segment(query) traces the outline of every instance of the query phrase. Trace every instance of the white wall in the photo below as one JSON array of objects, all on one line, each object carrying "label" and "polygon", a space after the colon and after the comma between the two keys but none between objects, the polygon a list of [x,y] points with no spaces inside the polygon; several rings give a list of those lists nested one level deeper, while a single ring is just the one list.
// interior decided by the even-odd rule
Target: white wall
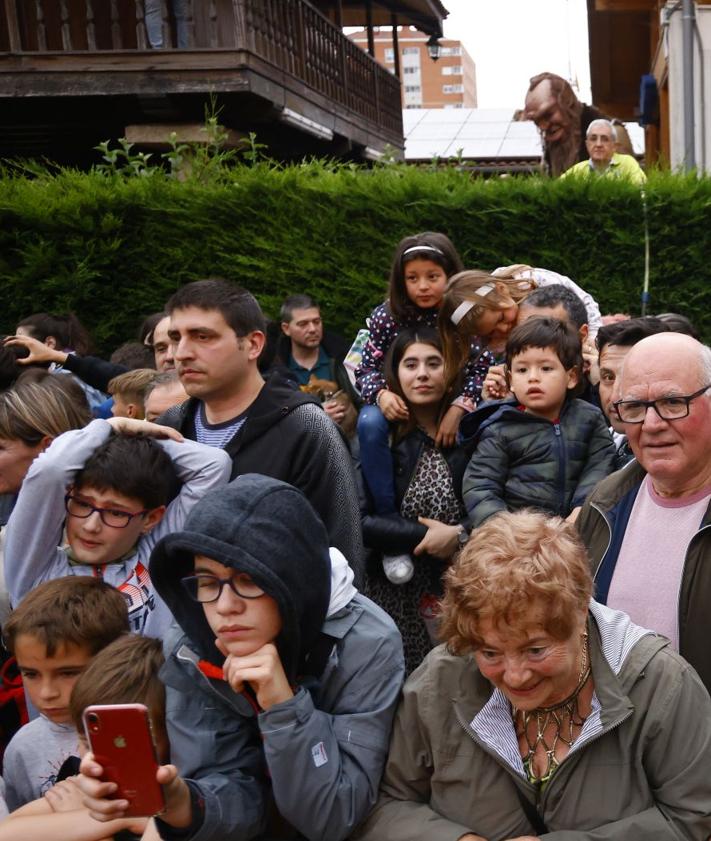
[{"label": "white wall", "polygon": [[[700,56],[698,46],[698,39],[694,38],[695,155],[697,168],[711,174],[711,6],[696,6],[696,20],[702,48]],[[671,162],[672,169],[683,167],[684,162],[685,140],[684,114],[682,13],[680,3],[678,10],[671,11],[676,4],[670,1],[662,12],[662,21],[667,16],[669,20],[665,46],[668,58]]]}]

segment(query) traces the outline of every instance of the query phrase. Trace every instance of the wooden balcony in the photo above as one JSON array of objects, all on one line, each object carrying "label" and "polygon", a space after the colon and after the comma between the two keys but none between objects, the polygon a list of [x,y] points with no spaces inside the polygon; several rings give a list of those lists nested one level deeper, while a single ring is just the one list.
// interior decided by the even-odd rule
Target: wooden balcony
[{"label": "wooden balcony", "polygon": [[81,114],[89,103],[100,111],[110,109],[114,123],[156,122],[156,113],[172,123],[193,120],[202,110],[195,105],[214,93],[222,107],[221,121],[239,132],[255,131],[260,139],[286,148],[293,139],[297,151],[316,143],[303,151],[353,155],[355,150],[381,150],[387,143],[399,150],[403,147],[399,81],[357,46],[306,0],[163,0],[157,3],[159,49],[154,26],[149,37],[146,16],[152,0],[0,0],[0,99],[11,123],[28,127],[41,98],[44,112],[36,118],[47,123],[47,102],[61,113]]}]

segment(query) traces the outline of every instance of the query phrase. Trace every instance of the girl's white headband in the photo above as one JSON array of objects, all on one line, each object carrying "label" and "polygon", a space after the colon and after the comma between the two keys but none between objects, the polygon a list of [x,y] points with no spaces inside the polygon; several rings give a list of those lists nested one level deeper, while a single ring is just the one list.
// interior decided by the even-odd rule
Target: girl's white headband
[{"label": "girl's white headband", "polygon": [[[462,320],[476,304],[474,301],[464,301],[454,310],[450,317],[451,322],[457,327]],[[473,294],[483,298],[487,296],[495,289],[495,285],[492,283],[487,283],[476,289]]]},{"label": "girl's white headband", "polygon": [[413,246],[406,249],[402,254],[402,258],[409,254],[414,252],[429,251],[433,252],[443,257],[445,256],[442,250],[436,247],[428,245],[421,245],[417,246]]}]

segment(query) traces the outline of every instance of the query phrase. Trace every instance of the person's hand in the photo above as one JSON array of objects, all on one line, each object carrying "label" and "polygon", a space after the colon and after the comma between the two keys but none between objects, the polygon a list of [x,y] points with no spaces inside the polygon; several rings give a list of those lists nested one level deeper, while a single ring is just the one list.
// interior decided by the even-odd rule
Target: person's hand
[{"label": "person's hand", "polygon": [[471,833],[467,833],[459,838],[458,841],[488,841],[481,836]]},{"label": "person's hand", "polygon": [[600,379],[599,366],[598,362],[599,358],[598,351],[593,341],[586,340],[582,345],[583,367],[583,371],[588,377],[592,385],[597,385]]},{"label": "person's hand", "polygon": [[438,427],[435,439],[436,446],[447,447],[453,446],[456,442],[456,438],[460,422],[466,411],[463,407],[457,406],[450,406],[441,421]]},{"label": "person's hand", "polygon": [[245,683],[249,684],[255,694],[260,707],[265,711],[274,705],[292,698],[294,694],[286,676],[275,644],[267,643],[250,655],[240,656],[230,654],[227,646],[218,639],[215,643],[218,649],[226,658],[223,666],[224,678],[235,692],[243,691]]},{"label": "person's hand", "polygon": [[346,413],[346,407],[345,403],[338,400],[331,399],[322,404],[324,410],[334,422],[338,425],[342,423]]},{"label": "person's hand", "polygon": [[[105,769],[95,760],[92,752],[87,752],[81,762],[79,776],[75,779],[82,794],[83,806],[88,809],[90,816],[98,821],[104,822],[124,818],[130,802],[122,798],[110,799],[117,789],[116,783],[100,781]],[[166,807],[160,818],[174,828],[186,828],[192,821],[192,803],[188,786],[178,774],[177,768],[172,764],[158,767],[156,774],[157,781],[163,788]],[[147,824],[147,818],[127,818],[138,833],[144,832]]]},{"label": "person's hand", "polygon": [[505,370],[505,365],[496,365],[489,368],[483,383],[481,397],[482,401],[495,400],[505,399],[510,393],[506,379]]},{"label": "person's hand", "polygon": [[42,342],[29,336],[14,335],[5,338],[4,345],[9,346],[23,346],[29,350],[29,356],[17,360],[20,365],[54,363],[65,364],[68,354],[46,345]]},{"label": "person's hand", "polygon": [[422,540],[413,551],[413,555],[427,554],[447,561],[454,553],[458,547],[458,536],[461,530],[460,525],[448,525],[433,519],[418,516],[418,521],[427,527],[428,531]]},{"label": "person's hand", "polygon": [[71,777],[57,783],[45,793],[44,798],[51,807],[53,812],[73,811],[83,808],[83,802],[82,794],[78,786],[76,777]]},{"label": "person's hand", "polygon": [[106,420],[112,427],[115,433],[130,435],[145,435],[150,437],[162,439],[168,438],[181,443],[184,439],[180,432],[170,427],[143,420],[120,417],[113,417]]},{"label": "person's hand", "polygon": [[402,398],[390,391],[386,390],[382,390],[379,394],[377,401],[377,406],[388,421],[407,421],[409,417],[409,411],[407,406]]},{"label": "person's hand", "polygon": [[580,513],[582,505],[574,508],[566,518],[566,522],[573,524],[575,523]]},{"label": "person's hand", "polygon": [[[155,821],[151,819],[147,824],[145,830],[141,836],[141,841],[161,841],[160,837]],[[134,834],[139,834],[135,832]]]}]

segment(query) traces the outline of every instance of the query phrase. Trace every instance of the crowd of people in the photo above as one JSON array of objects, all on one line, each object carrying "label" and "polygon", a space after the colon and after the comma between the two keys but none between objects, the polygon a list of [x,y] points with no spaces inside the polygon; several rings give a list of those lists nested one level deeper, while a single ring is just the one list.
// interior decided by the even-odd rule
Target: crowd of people
[{"label": "crowd of people", "polygon": [[[210,278],[182,286],[109,361],[91,355],[88,334],[74,316],[39,313],[22,320],[0,348],[0,429],[2,689],[18,720],[4,718],[0,841],[32,841],[319,839],[483,841],[638,841],[711,838],[711,622],[705,596],[711,593],[711,353],[682,314],[603,317],[592,295],[555,270],[520,264],[468,270],[447,235],[427,232],[405,237],[395,248],[386,297],[352,341],[325,330],[317,301],[301,291],[284,300],[278,320],[268,323],[252,294],[226,279]],[[143,703],[151,722],[164,807],[155,815],[137,815],[92,750],[87,706]]]}]

